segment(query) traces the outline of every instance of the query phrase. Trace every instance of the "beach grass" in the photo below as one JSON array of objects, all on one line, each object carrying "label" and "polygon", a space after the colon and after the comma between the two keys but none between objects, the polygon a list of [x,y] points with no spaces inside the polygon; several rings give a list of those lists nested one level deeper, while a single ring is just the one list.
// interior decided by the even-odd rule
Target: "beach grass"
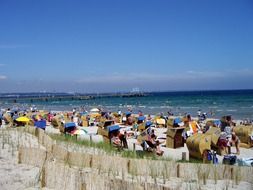
[{"label": "beach grass", "polygon": [[101,142],[92,142],[88,140],[83,139],[81,140],[75,137],[75,136],[59,134],[49,134],[49,135],[52,139],[57,141],[60,142],[64,142],[68,144],[72,144],[71,143],[89,148],[94,148],[100,150],[101,150],[107,154],[108,155],[116,155],[127,158],[141,159],[160,160],[171,161],[172,159],[168,157],[160,157],[156,156],[156,154],[152,152],[138,151],[134,151],[122,149],[117,148],[113,146],[109,143]]}]

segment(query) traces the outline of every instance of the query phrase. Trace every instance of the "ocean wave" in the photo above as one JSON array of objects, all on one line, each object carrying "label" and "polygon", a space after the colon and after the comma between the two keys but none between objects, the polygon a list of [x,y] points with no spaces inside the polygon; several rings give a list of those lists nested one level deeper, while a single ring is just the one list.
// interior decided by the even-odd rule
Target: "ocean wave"
[{"label": "ocean wave", "polygon": [[179,108],[183,109],[199,109],[199,107],[193,106],[183,106]]},{"label": "ocean wave", "polygon": [[109,108],[116,108],[120,106],[115,106],[107,105],[104,107]]},{"label": "ocean wave", "polygon": [[235,109],[228,109],[225,111],[232,112],[237,112],[239,110]]},{"label": "ocean wave", "polygon": [[174,107],[170,106],[159,106],[159,108],[164,109],[165,108],[166,109],[170,109]]}]

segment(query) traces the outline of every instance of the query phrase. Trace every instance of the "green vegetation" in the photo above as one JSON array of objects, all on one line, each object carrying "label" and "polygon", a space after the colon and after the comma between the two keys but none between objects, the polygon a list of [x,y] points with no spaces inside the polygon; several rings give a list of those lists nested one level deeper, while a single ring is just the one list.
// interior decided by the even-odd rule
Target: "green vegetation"
[{"label": "green vegetation", "polygon": [[78,140],[76,136],[66,135],[61,134],[61,135],[52,134],[48,134],[52,139],[57,141],[60,142],[72,143],[75,144],[90,148],[94,148],[102,150],[107,154],[110,155],[116,155],[128,158],[144,159],[161,160],[170,161],[173,159],[169,158],[159,157],[155,155],[156,154],[152,152],[136,151],[132,151],[119,148],[115,147],[108,143],[102,142],[94,143],[96,142],[91,142],[88,140]]},{"label": "green vegetation", "polygon": [[199,163],[203,164],[203,161],[202,160],[190,158],[189,160],[178,160],[175,162],[180,163],[198,163],[199,165]]}]

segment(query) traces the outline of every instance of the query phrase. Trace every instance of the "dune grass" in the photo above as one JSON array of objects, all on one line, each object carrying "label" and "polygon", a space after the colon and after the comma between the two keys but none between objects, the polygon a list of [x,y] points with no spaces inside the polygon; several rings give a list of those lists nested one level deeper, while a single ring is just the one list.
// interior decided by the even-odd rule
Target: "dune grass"
[{"label": "dune grass", "polygon": [[145,159],[158,160],[163,160],[170,161],[173,159],[166,157],[158,157],[155,153],[151,152],[139,151],[133,151],[126,149],[120,149],[113,146],[109,143],[101,142],[91,142],[88,140],[81,140],[76,138],[76,136],[66,135],[60,134],[62,135],[52,134],[48,134],[52,139],[57,141],[60,142],[72,143],[75,144],[80,145],[85,147],[98,149],[104,151],[106,154],[111,155],[116,155],[127,158]]}]

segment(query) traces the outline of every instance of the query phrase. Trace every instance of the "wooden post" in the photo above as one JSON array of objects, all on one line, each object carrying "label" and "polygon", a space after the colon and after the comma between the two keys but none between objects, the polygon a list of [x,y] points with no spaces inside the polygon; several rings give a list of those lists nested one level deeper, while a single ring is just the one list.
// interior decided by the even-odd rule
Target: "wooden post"
[{"label": "wooden post", "polygon": [[180,164],[178,164],[177,167],[177,178],[180,178]]},{"label": "wooden post", "polygon": [[86,190],[86,185],[87,187],[86,183],[82,183],[81,186],[81,190]]},{"label": "wooden post", "polygon": [[182,152],[182,161],[186,161],[186,152]]},{"label": "wooden post", "polygon": [[133,143],[133,151],[137,150],[136,149],[136,145],[137,144]]},{"label": "wooden post", "polygon": [[92,143],[92,135],[90,133],[90,143]]},{"label": "wooden post", "polygon": [[127,164],[127,168],[129,174],[130,172],[130,160],[128,160]]},{"label": "wooden post", "polygon": [[21,150],[23,149],[19,148],[18,155],[18,164],[21,164],[22,160],[21,162]]},{"label": "wooden post", "polygon": [[35,131],[35,136],[38,137],[39,137],[39,130],[36,126]]},{"label": "wooden post", "polygon": [[41,176],[41,185],[42,189],[44,187],[46,187],[46,173],[45,166],[42,167]]},{"label": "wooden post", "polygon": [[93,162],[93,156],[91,154],[90,159],[89,165],[91,169],[92,168]]}]

